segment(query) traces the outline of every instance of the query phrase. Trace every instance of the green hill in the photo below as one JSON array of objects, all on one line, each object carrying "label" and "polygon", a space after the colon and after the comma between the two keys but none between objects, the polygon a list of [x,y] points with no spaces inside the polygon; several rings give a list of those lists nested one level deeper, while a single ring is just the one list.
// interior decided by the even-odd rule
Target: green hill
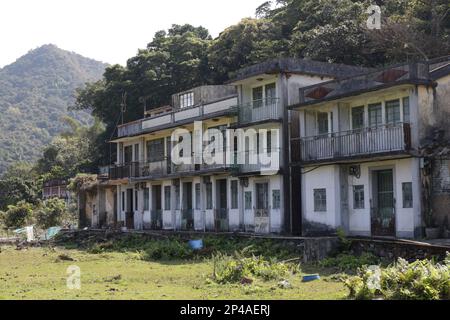
[{"label": "green hill", "polygon": [[16,161],[34,161],[39,157],[43,146],[64,129],[61,118],[68,114],[84,123],[91,121],[91,116],[86,112],[78,112],[68,111],[67,107],[74,102],[74,92],[77,87],[83,86],[85,82],[101,79],[106,65],[102,63],[59,48],[53,45],[45,45],[27,53],[11,64],[0,69],[0,174],[6,169],[8,165]]}]

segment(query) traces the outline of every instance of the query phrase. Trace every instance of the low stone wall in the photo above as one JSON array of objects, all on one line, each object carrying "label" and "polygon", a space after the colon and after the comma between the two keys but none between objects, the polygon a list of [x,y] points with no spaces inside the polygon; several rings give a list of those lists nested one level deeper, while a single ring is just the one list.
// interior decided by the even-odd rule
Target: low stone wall
[{"label": "low stone wall", "polygon": [[369,252],[377,256],[391,260],[394,260],[400,257],[407,260],[428,259],[435,258],[442,259],[446,257],[446,252],[450,252],[450,247],[446,247],[433,245],[424,244],[413,242],[394,241],[384,240],[362,239],[351,239],[351,251],[357,255],[364,253]]}]

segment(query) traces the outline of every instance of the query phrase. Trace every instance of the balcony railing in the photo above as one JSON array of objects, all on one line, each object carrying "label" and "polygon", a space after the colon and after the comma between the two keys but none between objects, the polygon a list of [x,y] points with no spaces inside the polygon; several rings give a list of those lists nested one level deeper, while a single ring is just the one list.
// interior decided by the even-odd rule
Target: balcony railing
[{"label": "balcony railing", "polygon": [[406,123],[399,123],[348,131],[316,136],[297,139],[293,139],[294,144],[299,139],[300,147],[300,158],[302,162],[306,162],[322,160],[327,160],[383,153],[406,151],[411,148],[411,132],[410,125]]},{"label": "balcony railing", "polygon": [[255,100],[245,104],[239,105],[239,109],[238,122],[240,125],[269,120],[278,120],[281,118],[278,98],[267,98],[269,99]]},{"label": "balcony railing", "polygon": [[237,96],[229,96],[229,97],[201,105],[197,105],[192,107],[174,110],[174,111],[162,114],[158,116],[144,119],[122,125],[118,127],[118,137],[134,136],[147,131],[154,131],[168,127],[174,126],[174,125],[191,120],[211,117],[224,114],[236,114]]},{"label": "balcony railing", "polygon": [[[225,171],[233,173],[245,173],[261,171],[275,171],[279,170],[278,166],[280,162],[274,163],[262,164],[256,157],[256,163],[251,163],[251,156],[249,151],[244,151],[239,153],[235,151],[232,155],[232,161],[227,161],[227,155],[224,151],[220,156],[222,161],[210,164],[204,162],[201,164],[181,164],[177,165],[172,162],[169,157],[157,162],[134,162],[126,164],[109,166],[109,179],[114,180],[133,178],[137,179],[140,178],[154,179],[169,176],[175,176],[189,174],[194,174]],[[271,151],[279,161],[280,148],[271,148]],[[242,160],[243,164],[239,164]]]}]

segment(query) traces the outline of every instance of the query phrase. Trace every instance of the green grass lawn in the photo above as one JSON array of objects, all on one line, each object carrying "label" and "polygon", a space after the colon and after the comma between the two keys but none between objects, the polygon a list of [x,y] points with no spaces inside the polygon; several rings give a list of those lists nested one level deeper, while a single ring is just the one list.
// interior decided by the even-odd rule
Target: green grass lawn
[{"label": "green grass lawn", "polygon": [[[278,287],[278,281],[266,281],[258,280],[250,285],[233,284],[219,285],[208,280],[213,271],[213,265],[210,260],[190,261],[148,262],[141,259],[138,253],[126,252],[114,252],[91,254],[85,251],[56,248],[30,248],[19,250],[11,246],[2,246],[0,254],[0,299],[176,299],[191,300],[214,299],[342,299],[346,297],[347,291],[342,284],[324,270],[318,270],[314,268],[303,267],[304,272],[317,272],[322,275],[320,280],[307,283],[301,283],[301,274],[292,275],[287,279],[292,285],[292,289],[282,289]],[[77,265],[81,270],[81,290],[69,290],[66,285],[67,269],[69,265]],[[75,261],[66,261],[59,258],[63,253]]]}]

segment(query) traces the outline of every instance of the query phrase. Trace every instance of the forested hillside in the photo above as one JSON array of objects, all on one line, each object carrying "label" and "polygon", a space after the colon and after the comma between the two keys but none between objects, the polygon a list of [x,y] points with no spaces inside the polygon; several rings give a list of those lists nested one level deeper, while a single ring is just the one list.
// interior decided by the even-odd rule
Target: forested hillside
[{"label": "forested hillside", "polygon": [[19,58],[13,63],[0,70],[0,175],[11,164],[17,161],[36,161],[42,154],[43,147],[67,127],[62,120],[63,116],[69,115],[84,123],[91,122],[92,118],[87,111],[68,111],[68,106],[75,101],[75,89],[82,86],[86,83],[100,79],[105,69],[106,65],[100,62],[86,58],[74,53],[62,50],[53,45],[44,45]]}]

